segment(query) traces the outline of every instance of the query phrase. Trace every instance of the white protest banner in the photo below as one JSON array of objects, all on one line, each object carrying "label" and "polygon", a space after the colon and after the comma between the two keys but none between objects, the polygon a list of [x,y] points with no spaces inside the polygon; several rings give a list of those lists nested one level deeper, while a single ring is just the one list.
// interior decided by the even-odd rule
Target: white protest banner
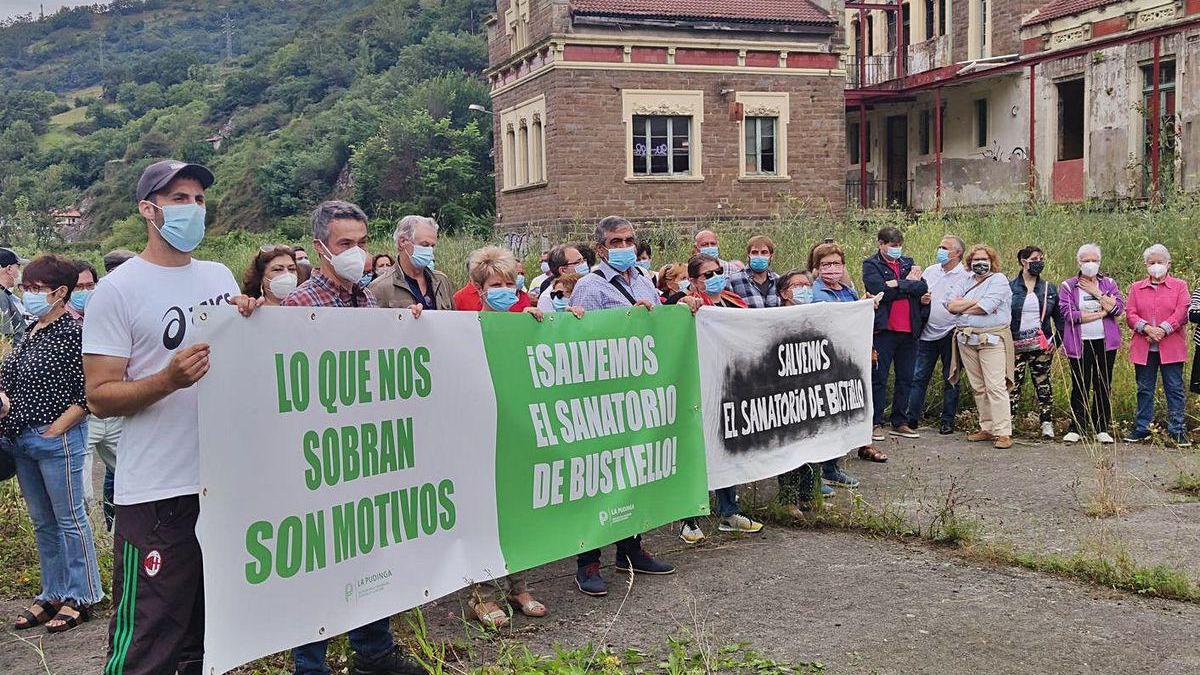
[{"label": "white protest banner", "polygon": [[850,303],[821,303],[790,307],[748,310],[706,307],[697,314],[696,324],[709,487],[715,489],[773,477],[807,463],[824,461],[871,442],[872,403],[871,399],[873,303],[869,300]]}]

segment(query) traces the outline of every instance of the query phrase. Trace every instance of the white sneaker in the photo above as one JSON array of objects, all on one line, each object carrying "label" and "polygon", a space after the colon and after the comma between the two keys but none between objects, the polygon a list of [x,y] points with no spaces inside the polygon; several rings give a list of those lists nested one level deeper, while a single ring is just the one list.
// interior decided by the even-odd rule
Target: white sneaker
[{"label": "white sneaker", "polygon": [[1075,444],[1081,441],[1082,437],[1077,432],[1071,431],[1064,435],[1062,440],[1066,444]]},{"label": "white sneaker", "polygon": [[740,514],[721,519],[718,526],[719,531],[726,532],[757,533],[763,529],[763,524],[753,520],[741,514]]},{"label": "white sneaker", "polygon": [[681,540],[690,545],[696,544],[705,539],[705,535],[698,525],[694,527],[689,523],[685,522],[683,525],[679,536]]},{"label": "white sneaker", "polygon": [[1042,423],[1041,428],[1041,433],[1043,438],[1050,439],[1055,439],[1055,434],[1054,427],[1052,422],[1047,421]]},{"label": "white sneaker", "polygon": [[1115,440],[1109,433],[1105,432],[1100,432],[1096,434],[1096,439],[1099,443],[1108,445],[1109,444],[1114,444]]}]

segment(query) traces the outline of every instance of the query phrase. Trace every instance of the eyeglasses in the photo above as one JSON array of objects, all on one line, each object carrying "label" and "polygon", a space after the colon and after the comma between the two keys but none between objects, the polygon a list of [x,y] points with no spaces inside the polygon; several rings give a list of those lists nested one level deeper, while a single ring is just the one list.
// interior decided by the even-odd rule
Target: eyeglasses
[{"label": "eyeglasses", "polygon": [[844,263],[836,262],[830,262],[828,263],[820,263],[819,268],[823,270],[829,270],[840,269],[844,268]]},{"label": "eyeglasses", "polygon": [[699,275],[705,279],[710,279],[717,275],[722,274],[724,270],[718,269],[716,270],[712,270],[702,273]]},{"label": "eyeglasses", "polygon": [[20,287],[23,293],[51,293],[58,289],[40,285],[42,284],[22,284]]},{"label": "eyeglasses", "polygon": [[566,295],[565,291],[559,290],[555,290],[550,293],[550,298],[559,300],[564,299]]}]

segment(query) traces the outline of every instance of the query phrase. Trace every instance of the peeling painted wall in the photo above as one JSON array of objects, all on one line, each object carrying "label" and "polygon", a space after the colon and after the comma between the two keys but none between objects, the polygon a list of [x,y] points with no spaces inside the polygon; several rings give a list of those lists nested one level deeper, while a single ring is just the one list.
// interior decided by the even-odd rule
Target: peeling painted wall
[{"label": "peeling painted wall", "polygon": [[1181,122],[1180,144],[1182,155],[1180,171],[1182,189],[1189,191],[1200,190],[1200,29],[1188,34],[1183,42],[1182,52],[1177,73],[1177,108]]}]

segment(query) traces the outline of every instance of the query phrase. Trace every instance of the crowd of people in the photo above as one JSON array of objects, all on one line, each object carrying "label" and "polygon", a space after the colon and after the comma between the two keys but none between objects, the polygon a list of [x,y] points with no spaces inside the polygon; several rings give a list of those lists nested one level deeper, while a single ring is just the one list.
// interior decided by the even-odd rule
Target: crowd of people
[{"label": "crowd of people", "polygon": [[[103,495],[106,525],[114,532],[113,614],[105,674],[200,672],[204,626],[201,555],[194,530],[199,511],[198,411],[195,385],[209,369],[209,346],[186,339],[195,306],[228,303],[248,317],[261,306],[399,308],[419,319],[425,311],[521,312],[540,322],[550,312],[584,313],[617,308],[684,304],[694,313],[705,307],[757,309],[868,299],[874,303],[873,442],[854,451],[863,461],[886,462],[889,456],[876,444],[890,436],[919,439],[934,366],[941,364],[941,404],[934,422],[939,434],[955,434],[961,371],[965,371],[979,415],[968,441],[1012,445],[1013,415],[1027,374],[1032,381],[1043,437],[1056,438],[1050,365],[1059,352],[1068,362],[1073,392],[1064,442],[1112,443],[1111,382],[1124,321],[1132,337],[1129,353],[1137,372],[1137,420],[1126,442],[1150,438],[1159,376],[1166,395],[1169,438],[1186,448],[1184,365],[1188,354],[1187,323],[1200,324],[1200,289],[1190,297],[1186,282],[1170,275],[1170,251],[1156,243],[1142,255],[1147,273],[1125,290],[1102,271],[1102,251],[1094,243],[1081,246],[1076,255],[1078,272],[1058,285],[1043,278],[1046,253],[1032,245],[1014,255],[1019,268],[1009,279],[997,250],[947,234],[922,269],[905,250],[902,232],[891,226],[878,231],[876,252],[861,263],[862,288],[855,287],[844,248],[830,238],[812,245],[803,269],[776,271],[776,244],[766,235],[751,236],[742,259],[724,258],[716,232],[698,231],[689,260],[654,266],[652,249],[626,218],[611,216],[598,221],[591,241],[559,244],[541,253],[540,273],[528,281],[519,257],[502,247],[488,246],[469,254],[467,284],[457,290],[435,264],[439,230],[436,220],[414,214],[398,220],[392,252],[368,254],[368,216],[348,201],[324,201],[312,213],[312,261],[305,246],[265,245],[252,256],[239,284],[228,267],[191,257],[205,234],[205,193],[214,179],[205,167],[167,159],[147,167],[136,187],[137,207],[150,238],[143,252],[113,251],[104,257],[105,276],[89,264],[49,253],[28,261],[0,248],[0,328],[14,343],[0,367],[0,456],[10,457],[33,523],[41,565],[42,591],[14,623],[16,629],[68,630],[90,619],[91,609],[105,597],[87,511],[93,455],[106,465]],[[473,585],[467,602],[475,618],[491,628],[506,625],[513,610],[535,618],[549,613],[520,574]],[[778,476],[780,500],[799,518],[838,489],[859,486],[837,458]],[[349,632],[356,674],[420,673],[420,665],[396,646],[385,618]],[[617,571],[669,575],[675,566],[653,556],[637,536],[615,542]],[[718,530],[754,534],[764,527],[739,509],[736,486],[715,491]],[[578,555],[576,585],[587,596],[606,595],[599,549]],[[327,673],[325,640],[293,650],[296,673]],[[679,523],[679,537],[691,545],[705,538],[699,518]],[[1192,366],[1191,390],[1200,394],[1200,368]]]}]

